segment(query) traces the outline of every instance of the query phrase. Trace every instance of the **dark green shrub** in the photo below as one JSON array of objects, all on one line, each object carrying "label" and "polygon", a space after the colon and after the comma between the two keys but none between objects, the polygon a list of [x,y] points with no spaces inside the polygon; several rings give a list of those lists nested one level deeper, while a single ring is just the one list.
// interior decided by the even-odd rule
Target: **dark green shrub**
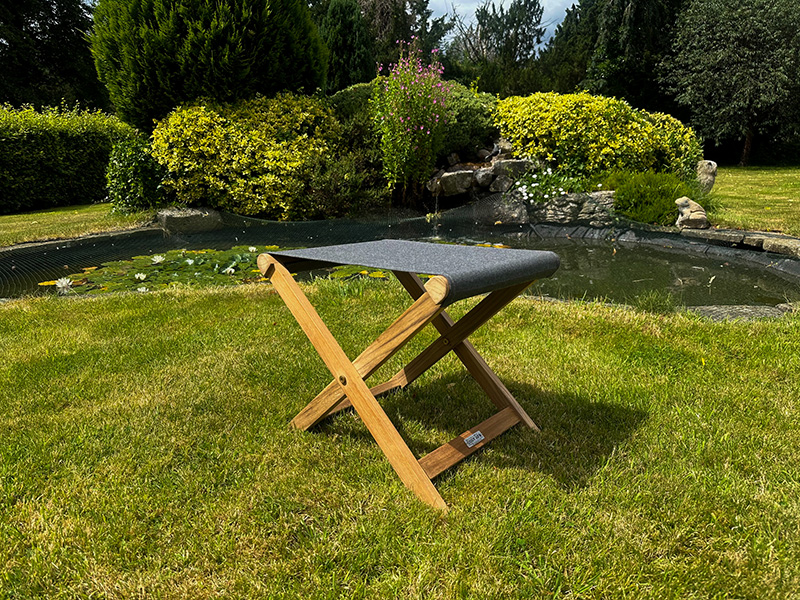
[{"label": "dark green shrub", "polygon": [[478,149],[485,147],[491,148],[492,140],[499,134],[495,122],[496,98],[490,94],[475,92],[460,84],[453,82],[447,101],[447,106],[451,119],[445,124],[444,145],[440,158],[444,157],[453,152],[457,152],[464,159],[475,154]]},{"label": "dark green shrub", "polygon": [[330,154],[319,159],[312,172],[308,193],[310,204],[306,218],[360,217],[366,212],[375,211],[390,204],[391,194],[386,182],[372,156],[365,150],[349,150],[341,146]]},{"label": "dark green shrub", "polygon": [[341,126],[342,134],[336,152],[326,158],[324,167],[316,170],[313,188],[319,205],[328,207],[325,212],[329,216],[339,216],[385,205],[390,201],[390,191],[383,173],[379,141],[372,122],[369,103],[372,93],[372,83],[364,83],[351,86],[333,95],[329,101]]},{"label": "dark green shrub", "polygon": [[342,127],[342,143],[350,150],[366,153],[372,163],[376,164],[378,170],[381,171],[379,139],[376,133],[372,120],[369,104],[372,94],[373,83],[360,83],[341,90],[329,98],[329,102],[337,119]]},{"label": "dark green shrub", "polygon": [[114,210],[126,214],[156,208],[170,203],[170,198],[161,184],[168,171],[154,159],[150,152],[150,141],[144,134],[137,132],[130,137],[122,139],[115,144],[111,152],[106,173],[108,196]]},{"label": "dark green shrub", "polygon": [[614,207],[617,212],[630,219],[644,223],[664,225],[674,225],[678,213],[675,200],[683,196],[698,200],[701,194],[698,185],[687,183],[675,175],[668,173],[657,173],[649,171],[644,173],[619,172],[609,175],[604,183],[604,188],[615,190]]},{"label": "dark green shrub", "polygon": [[169,172],[164,184],[176,193],[178,201],[187,204],[203,204],[240,214],[276,219],[297,220],[307,218],[315,211],[308,193],[313,172],[322,157],[328,155],[341,136],[338,123],[330,110],[319,101],[309,97],[281,94],[272,99],[258,98],[231,104],[190,105],[178,108],[157,126],[153,134],[152,154]]},{"label": "dark green shrub", "polygon": [[324,84],[324,52],[316,27],[311,20],[307,6],[302,0],[235,0],[227,2],[208,2],[200,0],[99,0],[94,12],[94,29],[91,38],[93,54],[100,79],[107,86],[112,101],[122,119],[146,131],[152,130],[154,119],[164,118],[176,105],[209,96],[224,103],[259,94],[272,95],[283,90],[304,90],[311,92]]},{"label": "dark green shrub", "polygon": [[29,107],[17,109],[0,105],[0,142],[2,146],[0,153],[0,215],[69,205],[99,202],[106,198],[106,169],[112,147],[116,141],[133,135],[133,130],[116,118],[100,112],[83,111],[78,109],[53,108],[38,112]]},{"label": "dark green shrub", "polygon": [[342,121],[362,117],[368,122],[370,118],[369,100],[372,98],[372,91],[373,87],[372,82],[365,82],[352,85],[332,95],[329,100],[332,107],[337,117]]}]

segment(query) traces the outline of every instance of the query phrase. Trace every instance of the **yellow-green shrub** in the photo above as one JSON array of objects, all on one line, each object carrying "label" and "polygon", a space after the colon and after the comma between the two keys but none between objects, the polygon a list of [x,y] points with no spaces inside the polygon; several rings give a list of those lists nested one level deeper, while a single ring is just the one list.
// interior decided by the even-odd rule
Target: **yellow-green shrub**
[{"label": "yellow-green shrub", "polygon": [[624,101],[585,93],[573,94],[537,93],[527,97],[510,97],[497,103],[497,122],[501,135],[511,141],[519,155],[546,163],[555,169],[577,175],[592,175],[613,170],[670,172],[685,178],[693,176],[697,162],[702,156],[699,141],[692,130],[669,115],[647,112],[634,109]]},{"label": "yellow-green shrub", "polygon": [[157,161],[166,167],[169,173],[164,184],[175,191],[179,201],[186,204],[202,204],[241,214],[277,219],[302,219],[308,216],[308,189],[316,158],[329,152],[339,135],[338,123],[328,108],[313,98],[282,93],[271,100],[261,97],[228,105],[208,103],[179,107],[158,124],[153,134],[152,152]]}]

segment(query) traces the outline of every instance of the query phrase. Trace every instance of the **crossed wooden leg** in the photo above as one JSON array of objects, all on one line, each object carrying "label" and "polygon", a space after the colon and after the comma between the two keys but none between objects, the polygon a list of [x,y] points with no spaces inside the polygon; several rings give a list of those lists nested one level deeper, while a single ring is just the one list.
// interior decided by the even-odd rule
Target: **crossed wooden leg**
[{"label": "crossed wooden leg", "polygon": [[[292,425],[300,429],[308,429],[326,417],[352,405],[403,482],[421,501],[446,511],[447,506],[430,480],[520,422],[534,429],[538,428],[466,338],[526,288],[530,282],[492,292],[457,323],[443,311],[442,303],[449,293],[447,279],[437,275],[424,285],[416,275],[400,272],[395,274],[414,300],[413,304],[399,317],[354,361],[350,361],[287,269],[270,255],[260,255],[258,262],[264,276],[270,278],[275,288],[316,349],[333,376],[333,381],[293,419]],[[499,409],[498,413],[418,460],[414,456],[376,400],[376,396],[411,383],[450,351],[454,352]],[[440,333],[440,337],[389,380],[370,389],[364,381],[388,360],[428,323],[432,323]]]}]

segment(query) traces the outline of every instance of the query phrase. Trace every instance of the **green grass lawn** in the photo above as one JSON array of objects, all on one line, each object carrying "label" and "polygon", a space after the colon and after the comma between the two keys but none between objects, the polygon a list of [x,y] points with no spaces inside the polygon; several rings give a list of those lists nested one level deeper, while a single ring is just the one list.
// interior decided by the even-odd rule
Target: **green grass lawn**
[{"label": "green grass lawn", "polygon": [[0,216],[0,247],[26,242],[66,238],[113,230],[127,229],[139,226],[151,220],[151,215],[132,215],[110,214],[110,204],[88,205],[64,207],[20,214]]},{"label": "green grass lawn", "polygon": [[[543,598],[797,598],[800,576],[800,316],[760,322],[715,324],[687,314],[657,315],[599,305],[518,299],[471,338],[543,431],[515,428],[435,482],[452,510],[444,516],[420,503],[404,488],[357,417],[342,413],[308,434],[288,429],[289,421],[331,378],[269,283],[230,288],[178,289],[149,294],[24,299],[0,304],[0,598]],[[447,359],[406,390],[381,401],[415,453],[423,454],[491,414],[495,409],[454,360]],[[315,282],[305,289],[352,357],[386,326],[405,299],[397,282],[364,280]],[[381,370],[385,376],[433,337],[429,333]],[[457,317],[469,306],[454,306]]]},{"label": "green grass lawn", "polygon": [[779,231],[789,235],[800,236],[800,167],[724,167],[718,169],[718,175],[712,193],[718,208],[711,216],[712,223],[719,226],[752,230],[771,231]]}]

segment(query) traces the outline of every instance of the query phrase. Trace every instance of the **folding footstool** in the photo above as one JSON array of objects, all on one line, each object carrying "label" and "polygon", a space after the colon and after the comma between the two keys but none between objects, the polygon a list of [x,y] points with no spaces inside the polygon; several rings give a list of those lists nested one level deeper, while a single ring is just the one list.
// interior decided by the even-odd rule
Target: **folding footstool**
[{"label": "folding footstool", "polygon": [[[334,380],[291,421],[295,428],[307,430],[328,416],[350,406],[354,408],[401,479],[423,502],[444,510],[448,509],[431,480],[519,422],[538,431],[536,425],[466,338],[536,280],[553,274],[559,266],[559,257],[551,252],[454,245],[391,240],[384,240],[263,254],[257,258],[262,272],[272,283],[332,374]],[[377,401],[376,396],[407,386],[450,351],[454,352],[499,410],[493,416],[418,460],[414,456]],[[392,271],[415,301],[362,354],[351,362],[290,273],[336,265],[357,265]],[[433,323],[441,336],[386,382],[370,388],[364,381],[429,323]],[[456,323],[443,309],[454,302],[488,292],[487,296]],[[424,285],[417,274],[433,275]]]}]

